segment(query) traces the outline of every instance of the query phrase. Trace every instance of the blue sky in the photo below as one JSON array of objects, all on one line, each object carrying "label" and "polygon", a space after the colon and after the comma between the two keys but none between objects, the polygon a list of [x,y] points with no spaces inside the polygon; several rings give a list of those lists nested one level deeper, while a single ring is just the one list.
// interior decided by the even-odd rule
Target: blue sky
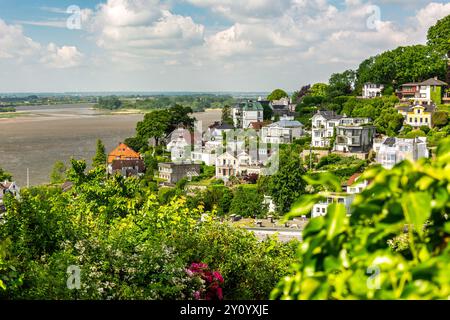
[{"label": "blue sky", "polygon": [[[438,19],[450,14],[450,3],[444,1],[404,0],[245,0],[108,0],[100,1],[78,0],[34,0],[14,1],[0,0],[0,92],[129,91],[266,91],[279,87],[291,91],[309,83],[327,81],[331,73],[355,67],[365,58],[398,46],[425,42],[427,29]],[[67,9],[71,4],[81,9],[78,15],[81,29],[67,29]]]}]

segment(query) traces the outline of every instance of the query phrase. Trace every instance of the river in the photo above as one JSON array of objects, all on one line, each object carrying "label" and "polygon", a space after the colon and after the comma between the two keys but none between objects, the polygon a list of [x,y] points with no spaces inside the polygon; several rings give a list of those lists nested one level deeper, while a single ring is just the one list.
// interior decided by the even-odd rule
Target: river
[{"label": "river", "polygon": [[[37,185],[50,182],[49,176],[55,161],[61,160],[68,165],[71,158],[91,160],[95,153],[97,139],[101,139],[105,145],[107,152],[111,150],[120,142],[129,137],[134,135],[136,123],[143,119],[143,114],[113,114],[93,109],[91,104],[70,104],[68,105],[38,106],[25,106],[17,107],[17,117],[11,118],[0,118],[0,167],[11,173],[15,181],[21,186],[25,186],[27,181],[27,169],[28,167],[30,185]],[[197,119],[202,121],[204,127],[211,123],[220,119],[220,110],[207,110],[209,111],[193,114]]]}]

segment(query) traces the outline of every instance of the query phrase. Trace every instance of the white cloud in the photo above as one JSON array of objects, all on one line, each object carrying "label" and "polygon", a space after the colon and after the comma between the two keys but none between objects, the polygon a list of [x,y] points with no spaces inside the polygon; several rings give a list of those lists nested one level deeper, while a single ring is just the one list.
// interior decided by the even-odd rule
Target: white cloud
[{"label": "white cloud", "polygon": [[113,59],[119,55],[127,54],[142,59],[151,60],[162,54],[173,55],[181,54],[181,51],[202,44],[204,40],[204,26],[194,22],[192,18],[171,13],[166,5],[157,0],[110,0],[99,6],[91,21],[91,31],[95,35],[97,45],[109,51]]},{"label": "white cloud", "polygon": [[77,48],[73,46],[67,46],[57,47],[54,43],[50,43],[47,47],[47,53],[42,57],[41,62],[51,67],[60,69],[63,68],[70,68],[80,65],[83,55],[79,52]]},{"label": "white cloud", "polygon": [[44,46],[28,37],[24,35],[22,27],[18,25],[9,25],[0,19],[0,62],[6,59],[11,60],[18,64],[25,63],[31,64],[36,63],[42,63],[51,68],[68,68],[78,66],[83,55],[79,52],[77,48],[73,46],[65,46],[59,47],[53,43]]}]

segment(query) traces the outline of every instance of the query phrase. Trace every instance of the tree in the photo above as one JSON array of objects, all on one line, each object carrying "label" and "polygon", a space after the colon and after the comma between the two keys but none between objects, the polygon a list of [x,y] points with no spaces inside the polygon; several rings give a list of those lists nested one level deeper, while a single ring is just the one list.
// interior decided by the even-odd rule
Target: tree
[{"label": "tree", "polygon": [[271,120],[273,116],[273,109],[267,104],[263,104],[263,120]]},{"label": "tree", "polygon": [[57,184],[65,182],[66,178],[66,173],[67,169],[65,165],[62,161],[56,161],[54,165],[50,176],[50,180],[52,184]]},{"label": "tree", "polygon": [[268,190],[269,194],[273,199],[277,207],[277,210],[282,214],[288,212],[294,200],[304,193],[305,183],[302,177],[305,172],[299,154],[289,149],[280,151],[279,168],[277,172],[271,177],[268,183]]},{"label": "tree", "polygon": [[352,70],[347,70],[342,73],[336,73],[332,74],[329,80],[329,85],[327,89],[327,95],[332,98],[339,96],[348,95],[352,93],[353,89],[356,79],[356,72]]},{"label": "tree", "polygon": [[96,153],[93,159],[93,164],[92,162],[93,167],[97,167],[101,166],[106,165],[107,157],[104,144],[102,142],[100,139],[97,140]]},{"label": "tree", "polygon": [[122,107],[122,101],[117,98],[116,96],[111,96],[113,97],[103,97],[99,98],[99,101],[97,105],[96,106],[97,108],[104,109],[114,110],[118,109]]},{"label": "tree", "polygon": [[441,111],[436,111],[432,116],[432,122],[435,127],[443,127],[447,125],[448,123],[449,116],[447,112]]},{"label": "tree", "polygon": [[177,104],[171,107],[170,107],[168,111],[170,119],[169,122],[168,130],[167,134],[171,133],[174,130],[179,126],[183,126],[187,129],[191,129],[193,127],[195,119],[190,117],[191,116],[188,115],[193,113],[193,111],[191,107],[184,107],[180,105]]},{"label": "tree", "polygon": [[232,214],[240,215],[244,217],[252,217],[256,216],[260,217],[264,216],[267,212],[267,208],[263,204],[263,196],[257,192],[256,186],[250,185],[243,185],[239,186],[235,189],[234,196],[229,209],[229,213]]},{"label": "tree", "polygon": [[139,136],[135,136],[137,137],[130,137],[125,139],[124,142],[124,143],[132,149],[139,152],[146,149],[147,146],[148,148],[148,141],[145,139]]},{"label": "tree", "polygon": [[305,85],[307,86],[303,86],[300,90],[294,92],[292,96],[292,103],[296,104],[300,102],[303,97],[310,93],[311,85]]},{"label": "tree", "polygon": [[328,87],[328,85],[324,83],[315,83],[309,90],[309,91],[308,95],[314,97],[325,97],[327,93]]},{"label": "tree", "polygon": [[429,28],[427,36],[427,44],[442,55],[450,59],[450,14],[444,18],[440,20],[433,26]]},{"label": "tree", "polygon": [[12,177],[12,175],[5,171],[0,167],[0,182],[5,181],[11,181]]},{"label": "tree", "polygon": [[288,94],[284,91],[281,89],[276,89],[270,93],[267,97],[267,100],[271,101],[283,99],[282,98],[288,97]]},{"label": "tree", "polygon": [[156,140],[156,144],[159,145],[159,142],[162,137],[166,136],[166,134],[171,132],[169,127],[171,119],[171,115],[165,110],[158,110],[145,114],[143,121],[138,122],[136,129],[138,138],[146,140],[153,138]]},{"label": "tree", "polygon": [[233,125],[232,109],[231,106],[227,105],[225,105],[222,109],[222,119],[221,117],[222,122],[231,125]]}]

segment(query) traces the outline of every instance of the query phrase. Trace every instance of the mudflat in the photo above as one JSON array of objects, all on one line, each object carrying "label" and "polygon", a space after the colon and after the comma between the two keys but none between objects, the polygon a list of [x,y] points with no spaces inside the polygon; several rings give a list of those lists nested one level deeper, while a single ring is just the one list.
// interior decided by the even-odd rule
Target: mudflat
[{"label": "mudflat", "polygon": [[[60,160],[68,164],[71,158],[80,159],[86,159],[89,164],[95,153],[97,139],[101,139],[105,145],[107,152],[112,149],[120,142],[129,137],[134,135],[136,123],[143,118],[144,114],[113,114],[91,109],[93,105],[85,104],[45,106],[31,107],[18,107],[17,111],[24,114],[18,117],[0,119],[0,167],[13,174],[14,179],[20,186],[25,186],[27,181],[27,167],[29,171],[30,185],[37,185],[49,182],[49,176],[55,161]],[[202,121],[204,127],[211,123],[220,119],[220,110],[207,110],[209,111],[193,114],[197,119]]]}]

